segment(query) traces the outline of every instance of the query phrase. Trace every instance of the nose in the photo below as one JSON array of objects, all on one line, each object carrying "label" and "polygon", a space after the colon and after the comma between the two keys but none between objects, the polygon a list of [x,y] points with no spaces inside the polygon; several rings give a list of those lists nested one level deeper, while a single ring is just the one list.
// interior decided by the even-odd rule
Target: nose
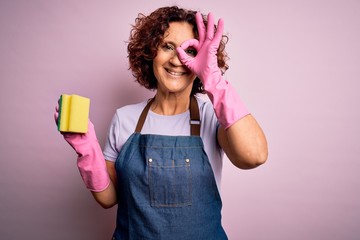
[{"label": "nose", "polygon": [[175,51],[173,55],[170,59],[169,61],[172,65],[177,66],[181,66],[183,65],[178,56],[177,52]]}]

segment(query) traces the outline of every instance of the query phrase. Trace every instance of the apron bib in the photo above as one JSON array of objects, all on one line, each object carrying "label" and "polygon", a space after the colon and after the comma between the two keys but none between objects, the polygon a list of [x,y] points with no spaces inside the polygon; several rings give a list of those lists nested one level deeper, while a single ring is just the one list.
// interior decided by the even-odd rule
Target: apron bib
[{"label": "apron bib", "polygon": [[123,146],[115,163],[118,182],[117,196],[118,200],[117,220],[116,229],[112,239],[121,240],[135,239],[172,240],[217,240],[228,239],[221,224],[221,210],[222,204],[213,173],[209,160],[205,152],[202,140],[200,136],[200,123],[198,103],[195,97],[191,97],[190,112],[191,136],[169,136],[140,133],[153,100],[149,101],[140,116],[136,129]]}]

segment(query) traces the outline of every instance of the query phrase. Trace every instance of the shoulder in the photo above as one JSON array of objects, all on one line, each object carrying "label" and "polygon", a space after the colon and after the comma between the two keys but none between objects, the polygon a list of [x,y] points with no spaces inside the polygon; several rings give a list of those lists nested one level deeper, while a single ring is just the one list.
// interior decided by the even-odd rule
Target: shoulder
[{"label": "shoulder", "polygon": [[116,114],[121,116],[125,116],[132,113],[139,113],[139,115],[145,106],[147,102],[147,100],[145,100],[143,101],[138,103],[126,105],[121,107],[116,110]]},{"label": "shoulder", "polygon": [[116,125],[121,128],[130,128],[136,125],[138,119],[147,102],[147,99],[143,101],[138,103],[126,105],[121,107],[117,109],[114,115],[112,122],[112,124]]}]

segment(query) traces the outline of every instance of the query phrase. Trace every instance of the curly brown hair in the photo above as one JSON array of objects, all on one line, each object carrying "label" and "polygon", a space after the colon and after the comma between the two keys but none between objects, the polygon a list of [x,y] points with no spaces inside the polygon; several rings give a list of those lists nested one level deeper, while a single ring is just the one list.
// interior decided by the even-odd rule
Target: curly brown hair
[{"label": "curly brown hair", "polygon": [[[195,17],[196,11],[189,10],[180,8],[176,6],[169,7],[163,7],[156,10],[147,16],[141,13],[138,16],[135,20],[135,25],[132,25],[132,28],[127,48],[130,67],[129,68],[138,83],[148,89],[157,89],[157,80],[153,72],[153,59],[156,57],[158,48],[163,41],[165,32],[167,31],[171,22],[186,22],[192,25],[195,37],[198,39],[198,32]],[[218,65],[223,74],[228,69],[227,60],[228,60],[228,56],[225,50],[225,46],[228,40],[227,36],[224,34],[217,52]],[[199,78],[197,77],[194,82],[191,94],[201,93],[205,92],[202,84]],[[202,15],[205,25],[208,23],[205,15]]]}]

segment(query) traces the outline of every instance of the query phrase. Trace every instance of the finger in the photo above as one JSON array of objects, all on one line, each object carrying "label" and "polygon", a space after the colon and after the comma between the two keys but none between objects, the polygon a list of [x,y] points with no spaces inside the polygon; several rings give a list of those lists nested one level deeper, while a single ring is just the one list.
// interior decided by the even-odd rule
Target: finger
[{"label": "finger", "polygon": [[58,103],[55,107],[54,120],[55,118],[56,125],[58,123],[59,109],[59,105]]},{"label": "finger", "polygon": [[185,66],[189,67],[189,66],[193,60],[193,57],[189,56],[182,47],[180,47],[176,48],[176,49],[179,59]]},{"label": "finger", "polygon": [[206,30],[203,20],[202,14],[199,12],[197,12],[195,16],[196,18],[196,22],[198,30],[199,36],[199,42],[202,43],[203,43],[204,40],[206,36],[205,37],[206,33]]},{"label": "finger", "polygon": [[199,45],[199,41],[196,39],[189,39],[182,43],[181,46],[176,49],[177,50],[178,56],[181,62],[186,65],[188,66],[191,61],[193,61],[193,56],[190,56],[184,51],[190,47],[195,48],[198,52]]},{"label": "finger", "polygon": [[58,120],[59,114],[57,111],[54,113],[54,119],[56,124],[58,124]]},{"label": "finger", "polygon": [[180,48],[181,47],[184,50],[189,49],[187,48],[192,47],[196,49],[197,50],[199,50],[199,41],[196,39],[190,39],[185,41],[181,44]]},{"label": "finger", "polygon": [[214,35],[214,17],[212,13],[210,12],[208,15],[207,19],[207,23],[206,38],[209,39],[213,39]]},{"label": "finger", "polygon": [[217,44],[215,45],[219,45],[223,35],[224,26],[224,22],[223,19],[219,19],[218,24],[215,35],[213,41]]}]

